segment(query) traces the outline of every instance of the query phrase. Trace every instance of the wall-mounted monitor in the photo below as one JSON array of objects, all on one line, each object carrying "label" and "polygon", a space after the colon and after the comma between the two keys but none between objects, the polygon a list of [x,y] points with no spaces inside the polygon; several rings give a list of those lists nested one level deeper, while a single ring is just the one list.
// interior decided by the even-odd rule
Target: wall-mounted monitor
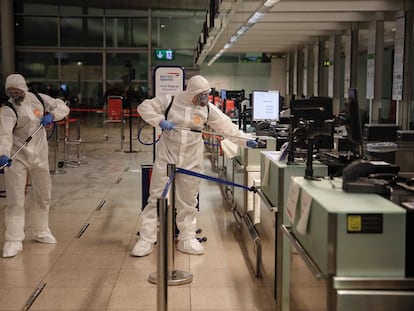
[{"label": "wall-mounted monitor", "polygon": [[252,117],[253,121],[278,121],[279,119],[280,108],[279,99],[279,91],[267,90],[269,91],[252,91],[252,113],[253,111]]}]

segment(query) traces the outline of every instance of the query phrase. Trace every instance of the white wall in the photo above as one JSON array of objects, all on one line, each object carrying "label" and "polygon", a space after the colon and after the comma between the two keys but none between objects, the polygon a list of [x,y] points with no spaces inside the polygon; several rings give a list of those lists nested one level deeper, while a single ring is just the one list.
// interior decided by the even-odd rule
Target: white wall
[{"label": "white wall", "polygon": [[279,90],[283,96],[285,92],[285,59],[275,59],[270,63],[214,63],[212,66],[202,65],[199,73],[209,80],[212,87],[219,91],[220,89],[235,90],[245,89],[246,98],[253,90]]}]

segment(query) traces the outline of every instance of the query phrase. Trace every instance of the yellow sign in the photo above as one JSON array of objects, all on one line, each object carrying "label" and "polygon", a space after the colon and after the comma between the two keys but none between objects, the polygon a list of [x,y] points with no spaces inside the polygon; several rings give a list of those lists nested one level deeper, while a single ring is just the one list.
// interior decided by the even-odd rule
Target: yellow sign
[{"label": "yellow sign", "polygon": [[347,228],[348,232],[361,232],[362,230],[362,217],[359,215],[348,215],[347,218]]}]

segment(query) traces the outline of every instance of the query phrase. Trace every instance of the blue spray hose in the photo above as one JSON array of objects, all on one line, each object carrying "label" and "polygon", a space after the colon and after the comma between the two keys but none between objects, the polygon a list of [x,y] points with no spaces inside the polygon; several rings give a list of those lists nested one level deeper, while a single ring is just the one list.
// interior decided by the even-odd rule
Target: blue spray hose
[{"label": "blue spray hose", "polygon": [[238,187],[248,191],[257,192],[257,188],[253,186],[252,187],[248,187],[243,185],[230,182],[229,181],[210,176],[184,169],[180,168],[178,168],[175,170],[179,173],[187,174],[188,175],[205,179],[219,183],[225,184],[226,185]]},{"label": "blue spray hose", "polygon": [[169,178],[166,184],[162,193],[161,198],[166,198],[167,195],[170,187],[172,183],[175,176],[174,177],[174,173],[173,175],[169,176]]}]

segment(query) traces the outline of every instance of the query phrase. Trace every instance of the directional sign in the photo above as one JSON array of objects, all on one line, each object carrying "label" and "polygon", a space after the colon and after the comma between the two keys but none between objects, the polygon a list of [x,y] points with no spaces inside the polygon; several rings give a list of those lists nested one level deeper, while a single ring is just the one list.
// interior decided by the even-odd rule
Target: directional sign
[{"label": "directional sign", "polygon": [[173,60],[174,58],[174,51],[169,49],[167,50],[163,49],[161,50],[155,50],[155,56],[157,60]]}]

